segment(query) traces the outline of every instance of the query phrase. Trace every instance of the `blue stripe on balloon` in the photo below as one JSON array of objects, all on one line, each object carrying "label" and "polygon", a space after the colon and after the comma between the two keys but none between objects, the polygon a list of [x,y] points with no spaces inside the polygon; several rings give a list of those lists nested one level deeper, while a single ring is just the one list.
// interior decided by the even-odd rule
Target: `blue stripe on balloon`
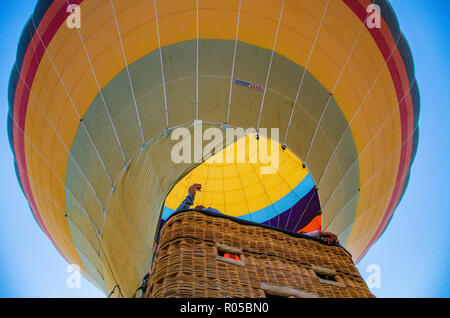
[{"label": "blue stripe on balloon", "polygon": [[[254,212],[239,216],[238,218],[254,222],[261,223],[265,222],[273,218],[279,214],[289,209],[293,206],[302,198],[309,193],[314,186],[314,182],[309,172],[308,175],[290,192],[285,196],[276,202],[264,208]],[[170,215],[173,214],[174,210],[164,206],[161,218],[163,220],[167,220]]]},{"label": "blue stripe on balloon", "polygon": [[282,198],[276,202],[264,208],[254,212],[244,215],[238,217],[241,219],[248,220],[253,222],[262,223],[267,221],[271,219],[277,215],[289,209],[293,206],[311,190],[314,186],[314,182],[310,174],[308,174],[292,191]]}]

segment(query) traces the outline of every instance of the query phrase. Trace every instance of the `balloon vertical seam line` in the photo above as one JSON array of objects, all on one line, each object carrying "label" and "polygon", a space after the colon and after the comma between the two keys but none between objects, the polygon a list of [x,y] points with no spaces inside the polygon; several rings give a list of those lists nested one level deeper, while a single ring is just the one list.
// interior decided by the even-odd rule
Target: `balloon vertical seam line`
[{"label": "balloon vertical seam line", "polygon": [[261,118],[267,89],[268,82],[270,75],[271,68],[273,60],[273,58],[276,47],[279,31],[280,26],[283,14],[285,2],[285,0],[283,0],[278,21],[277,28],[275,36],[272,50],[265,82],[264,90],[263,93],[262,100],[259,113],[257,126],[256,131],[259,132]]},{"label": "balloon vertical seam line", "polygon": [[[90,135],[86,128],[86,127],[83,126],[83,122],[81,121],[82,117],[81,117],[75,104],[59,72],[56,67],[52,58],[48,52],[47,48],[44,43],[38,31],[34,22],[33,17],[31,19],[33,26],[36,31],[35,33],[38,37],[41,43],[45,50],[45,52],[59,80],[66,94],[76,113],[76,114],[80,120],[80,124],[85,130],[85,131],[95,150],[99,160],[101,163],[110,181],[111,179],[109,173],[107,170],[103,160],[99,153],[97,148]],[[30,91],[31,93],[31,89],[29,87]]]},{"label": "balloon vertical seam line", "polygon": [[[307,69],[308,65],[316,44],[322,25],[323,24],[330,0],[328,0],[326,4],[323,12],[321,18],[315,37],[310,51],[307,60],[303,69],[301,81],[300,81],[299,85],[291,112],[283,144],[286,144],[287,137],[288,133],[296,106],[297,103],[299,98],[299,95]],[[306,163],[306,158],[305,161]]]},{"label": "balloon vertical seam line", "polygon": [[[347,169],[345,173],[342,177],[339,182],[333,190],[326,201],[325,200],[324,207],[325,207],[330,198],[331,198],[338,187],[343,181],[347,174],[351,169],[367,148],[373,141],[380,132],[389,121],[394,114],[396,110],[398,110],[399,109],[395,107],[397,105],[394,105],[394,107],[389,116],[387,117],[381,126],[380,126],[372,137],[360,152],[353,162],[351,166]],[[413,85],[411,85],[407,93],[404,94],[404,95],[398,104],[401,104],[408,95],[410,92]],[[320,186],[320,183],[317,185]],[[414,79],[413,84],[415,81]]]},{"label": "balloon vertical seam line", "polygon": [[331,91],[323,110],[315,129],[313,136],[309,145],[305,161],[308,159],[310,151],[315,140],[318,129],[322,121],[324,114],[325,114],[328,107],[330,101],[338,84],[345,69],[349,61],[358,42],[363,29],[364,29],[364,24],[362,24],[359,32],[355,40],[343,66],[337,79]]},{"label": "balloon vertical seam line", "polygon": [[243,0],[240,0],[239,3],[237,20],[236,29],[233,58],[231,74],[230,81],[230,85],[229,96],[228,105],[227,118],[226,123],[228,124],[230,119],[231,101],[234,76],[235,64],[237,47],[239,31],[240,14],[241,10],[241,1]]},{"label": "balloon vertical seam line", "polygon": [[[123,174],[125,170],[126,166],[129,166],[133,159],[143,151],[145,146],[148,145],[159,137],[164,134],[165,130],[163,130],[148,140],[144,145],[144,147],[139,147],[136,151],[128,160],[126,164],[118,174],[114,180],[114,184],[116,184],[119,179]],[[177,128],[185,126],[187,123],[182,123],[184,124],[179,124],[175,126],[170,127],[166,128],[170,130]],[[105,203],[106,206],[108,206],[109,200],[112,194],[113,188],[111,188],[108,194],[108,197]],[[203,122],[203,124],[207,124],[216,125],[218,126],[222,124],[218,122]],[[193,125],[193,122],[189,122],[192,123]]]},{"label": "balloon vertical seam line", "polygon": [[299,224],[304,215],[312,200],[315,196],[316,194],[317,196],[317,191],[314,191],[306,206],[305,207],[305,208],[302,213],[299,217],[299,218],[296,224],[293,228],[293,229],[291,230],[295,232],[297,227]]},{"label": "balloon vertical seam line", "polygon": [[[80,166],[79,166],[77,161],[72,154],[62,139],[61,135],[58,132],[56,128],[50,120],[47,114],[43,111],[42,106],[39,102],[29,86],[28,86],[20,71],[19,73],[19,77],[23,82],[25,87],[26,87],[38,106],[39,109],[42,113],[60,140],[69,157],[72,157],[78,168],[82,172]],[[22,132],[25,138],[28,140],[35,150],[49,167],[58,179],[63,182],[53,169],[34,144],[21,127],[17,123],[14,117],[9,113],[11,118],[16,125]],[[86,176],[82,173],[82,176],[85,180],[93,192],[102,208],[104,208],[102,203]],[[19,68],[16,66],[17,70]]]},{"label": "balloon vertical seam line", "polygon": [[[87,236],[81,228],[76,223],[72,218],[71,216],[66,214],[51,198],[52,197],[47,194],[46,194],[33,178],[30,178],[30,180],[36,187],[46,200],[48,200],[55,208],[61,212],[61,214],[68,218],[78,229],[83,236],[84,234],[84,236],[89,243],[91,247],[95,250],[99,259],[101,258],[99,252],[95,246],[93,244],[87,237]],[[98,234],[98,229],[95,224],[90,220],[91,221],[90,225],[94,227],[94,232]],[[60,231],[58,227],[57,227],[52,230],[57,230],[59,234],[65,237],[65,235]],[[103,274],[99,272],[99,270],[94,266],[97,272],[103,279],[104,280]],[[23,168],[21,166],[20,169],[24,172],[25,172]],[[84,206],[83,206],[83,210],[87,213]],[[85,256],[87,255],[80,250]],[[18,162],[15,159],[16,163]],[[88,218],[90,219],[89,215]],[[100,244],[100,239],[99,242]]]},{"label": "balloon vertical seam line", "polygon": [[[97,148],[97,147],[94,146],[94,149],[97,155],[100,160],[100,162],[106,174],[108,179],[111,186],[114,186],[112,179],[108,171],[104,162],[101,158],[101,156]],[[94,142],[85,125],[84,122],[80,122],[80,126],[82,127],[91,143],[95,146]]]},{"label": "balloon vertical seam line", "polygon": [[[282,180],[282,182],[280,182],[279,197],[282,198],[282,192],[283,178],[282,179],[284,169],[285,169],[285,162],[282,162],[280,163],[281,167],[282,168],[278,168],[282,171],[279,173]],[[278,226],[277,226],[279,229],[280,225],[280,217],[281,217],[279,213],[278,215]],[[286,157],[284,160],[286,161]]]},{"label": "balloon vertical seam line", "polygon": [[[63,146],[63,147],[68,154],[69,150],[66,145],[63,141],[61,136],[54,125],[51,121],[46,112],[42,110],[42,107],[38,101],[34,94],[31,90],[28,85],[23,78],[21,73],[18,69],[18,67],[16,64],[16,69],[18,70],[20,79],[21,79],[24,85],[28,90],[30,94],[33,98],[38,106],[39,109],[49,124],[50,126],[54,131]],[[13,120],[15,123],[15,120],[11,113],[10,116]],[[23,131],[21,127],[17,125],[18,128]]]},{"label": "balloon vertical seam line", "polygon": [[347,126],[345,130],[342,134],[330,157],[329,158],[325,167],[319,179],[319,184],[328,168],[332,158],[333,158],[339,146],[342,141],[345,134],[349,129],[350,128],[353,121],[356,116],[362,108],[362,106],[365,102],[379,78],[382,73],[387,66],[397,46],[400,36],[397,40],[395,45],[390,54],[388,58],[385,62],[383,66],[378,73],[376,77],[372,83],[363,99],[354,113],[351,119],[347,124]]},{"label": "balloon vertical seam line", "polygon": [[[299,196],[296,191],[292,191],[295,189],[291,187],[287,181],[280,172],[280,171],[277,170],[277,172],[279,175],[281,180],[281,184],[284,182],[290,190],[289,194],[290,193],[294,192],[294,193],[298,200],[297,202],[301,200],[303,198]],[[300,182],[301,182],[304,180],[302,179]],[[308,174],[310,174],[309,171]],[[281,185],[280,186],[281,189]],[[273,202],[272,204],[274,204]],[[278,215],[280,215],[279,213]]]},{"label": "balloon vertical seam line", "polygon": [[[278,95],[286,99],[291,102],[294,100],[291,97],[287,96],[276,90],[272,88],[269,88],[267,89]],[[306,115],[308,115],[311,120],[314,120],[314,118],[309,112],[309,111],[300,104],[298,104],[298,108],[299,107],[304,111]],[[327,135],[323,135],[330,146],[331,148],[332,146],[332,144],[330,140]],[[305,162],[306,164],[306,160],[302,160],[304,164]],[[300,157],[296,155],[299,159]],[[283,143],[284,145],[286,144],[284,143]]]},{"label": "balloon vertical seam line", "polygon": [[31,22],[33,23],[33,27],[35,28],[36,32],[35,32],[44,48],[46,54],[49,59],[49,60],[52,65],[54,70],[57,75],[59,80],[65,91],[71,103],[78,118],[81,119],[81,116],[70,95],[62,79],[60,74],[57,69],[55,64],[54,64],[53,60],[48,52],[47,48],[44,43],[40,35],[34,22],[33,18],[31,18]]},{"label": "balloon vertical seam line", "polygon": [[[10,113],[9,115],[14,123],[22,133],[24,137],[28,141],[44,162],[50,169],[57,179],[63,184],[64,188],[67,188],[72,194],[75,198],[76,198],[76,197],[63,181],[61,178],[51,166],[34,144],[28,136],[19,125],[12,115]],[[93,191],[96,196],[97,200],[99,200],[100,205],[103,205],[102,204],[92,187],[91,188],[92,192]],[[18,168],[23,170],[24,172],[24,169],[18,164],[17,163]],[[90,185],[89,181],[88,181],[84,175],[83,175],[87,183]],[[31,180],[31,177],[30,177],[27,172],[28,179]],[[69,156],[71,156],[71,152],[68,152]],[[81,203],[77,198],[77,201],[81,204]],[[74,161],[76,161],[75,159],[74,157]],[[64,142],[63,145],[65,146]],[[17,162],[16,158],[15,161]]]},{"label": "balloon vertical seam line", "polygon": [[205,191],[203,192],[202,201],[201,201],[203,206],[205,203],[206,191],[207,193],[206,189],[209,187],[207,187],[208,183],[209,175],[212,164],[206,164],[207,166],[207,171],[205,181],[205,188],[204,186]]},{"label": "balloon vertical seam line", "polygon": [[237,164],[233,164],[234,168],[235,167],[239,181],[241,185],[241,189],[243,193],[245,203],[246,203],[248,214],[249,212],[250,219],[252,219],[251,212],[250,214],[250,209],[248,204],[248,200],[246,198],[245,191],[242,183],[241,176],[237,167]]},{"label": "balloon vertical seam line", "polygon": [[319,184],[328,167],[330,162],[333,157],[343,138],[348,129],[350,128],[351,124],[356,116],[362,108],[362,106],[371,92],[375,84],[384,70],[387,66],[394,52],[398,47],[398,43],[401,37],[402,36],[399,36],[395,43],[395,45],[392,49],[389,56],[386,60],[383,66],[379,71],[376,77],[369,88],[360,104],[359,104],[357,109],[354,113],[351,119],[347,124],[347,126],[334,149],[333,152],[328,160],[325,168],[320,178],[319,179]]},{"label": "balloon vertical seam line", "polygon": [[195,119],[198,120],[199,111],[198,106],[199,108],[199,17],[198,4],[198,0],[196,0],[196,112]]},{"label": "balloon vertical seam line", "polygon": [[[353,195],[345,204],[341,209],[333,218],[330,222],[329,222],[327,227],[330,225],[345,208],[347,205],[352,199],[356,194],[360,193],[360,190],[364,188],[370,181],[370,180],[376,176],[387,163],[387,162],[391,161],[394,156],[395,155],[401,152],[403,146],[414,136],[415,130],[413,130],[413,132],[403,141],[398,150],[393,153],[389,156],[387,160],[384,161],[382,165],[380,165],[377,169],[366,181]],[[406,176],[405,174],[395,185],[394,185],[382,194],[381,197],[375,202],[378,202],[380,198],[386,195],[389,191],[397,186],[403,181]],[[364,214],[364,212],[357,216],[353,222]],[[371,204],[370,208],[373,204]]]},{"label": "balloon vertical seam line", "polygon": [[156,25],[158,42],[158,47],[160,58],[161,73],[163,90],[164,98],[164,103],[166,118],[166,129],[170,128],[169,127],[168,105],[167,102],[166,85],[165,80],[164,69],[162,56],[162,52],[160,35],[158,18],[158,14],[157,9],[156,0],[154,0],[155,21]]},{"label": "balloon vertical seam line", "polygon": [[[291,190],[289,193],[295,192],[294,193],[295,195],[298,199],[298,201],[297,202],[301,200],[304,197],[299,197],[299,196],[296,191],[294,191],[294,188],[291,188],[287,181],[280,175],[280,176],[282,180],[282,182],[284,181]],[[291,209],[289,213],[293,212],[292,211],[292,209]],[[300,182],[301,182],[304,180],[302,179]],[[290,213],[289,216],[288,218],[290,218]],[[310,174],[309,171],[308,174]]]},{"label": "balloon vertical seam line", "polygon": [[[54,131],[67,153],[70,151],[63,141],[61,136],[57,131],[54,125],[47,114],[43,109],[42,106],[37,99],[33,92],[32,92],[30,87],[23,77],[17,65],[15,63],[15,67],[19,75],[19,77],[23,84],[26,88],[38,106],[39,109],[43,115]],[[33,55],[35,59],[37,64],[39,63],[36,53],[36,48],[33,42],[34,41],[31,41],[31,45],[33,48]],[[47,100],[49,100],[50,99],[46,83],[44,81],[43,90],[45,87],[45,92],[47,96]],[[30,31],[30,36],[32,36],[31,32]]]},{"label": "balloon vertical seam line", "polygon": [[[42,159],[47,166],[49,166],[50,169],[56,177],[63,185],[63,187],[69,191],[74,197],[78,202],[86,214],[90,222],[97,234],[99,234],[99,230],[95,224],[92,220],[89,214],[83,204],[67,186],[57,174],[47,161],[43,156],[41,152],[37,149],[33,143],[18,124],[11,114],[10,115],[14,124],[21,130],[24,136],[33,147],[38,154]],[[16,158],[15,160],[19,169],[24,170],[17,162]],[[37,183],[30,177],[28,177],[29,179],[32,183]],[[100,241],[100,249],[101,247],[101,235],[99,239]],[[108,261],[105,253],[105,258],[107,262],[109,262]],[[67,214],[63,212],[64,216],[65,215]],[[86,240],[87,238],[85,234]],[[89,240],[88,241],[91,243]]]},{"label": "balloon vertical seam line", "polygon": [[[87,58],[97,86],[106,111],[114,132],[116,140],[120,149],[124,161],[126,164],[126,157],[115,126],[105,99],[96,74],[94,69],[84,41],[82,37],[81,33],[79,29],[77,29],[77,32],[81,41],[85,53]],[[66,0],[67,4],[70,5],[69,0]]]},{"label": "balloon vertical seam line", "polygon": [[114,6],[113,1],[114,0],[110,0],[112,10],[117,30],[118,34],[118,38],[121,46],[122,53],[124,60],[125,64],[125,68],[126,70],[133,99],[137,118],[138,123],[142,140],[142,144],[145,144],[145,140],[142,127],[140,115],[138,108],[136,99],[134,89],[132,82],[131,77],[129,70],[128,63],[126,56],[122,38]]},{"label": "balloon vertical seam line", "polygon": [[[275,211],[275,214],[278,215],[278,212],[274,204],[270,199],[266,186],[265,187],[264,177],[257,172],[253,164],[251,164],[249,165],[253,168],[252,169],[263,187],[268,204],[268,206],[272,206]],[[245,154],[246,158],[249,161],[247,162],[251,162],[250,157],[249,159],[249,154]],[[250,208],[249,210],[249,214],[251,221],[252,219],[252,213],[250,213]],[[269,219],[269,225],[270,223],[270,217]],[[261,179],[259,178],[261,175]]]},{"label": "balloon vertical seam line", "polygon": [[[393,185],[380,195],[380,197],[376,199],[376,200],[351,222],[351,224],[344,229],[346,230],[351,225],[355,223],[356,219],[357,220],[364,215],[375,205],[388,194],[389,194],[390,191],[392,191],[399,185],[404,181],[407,175],[406,174],[401,178],[400,178],[398,182]],[[413,135],[412,133],[405,141],[405,142],[410,140]],[[353,198],[358,192],[357,192],[351,197]],[[397,153],[399,152],[401,151],[397,151]]]},{"label": "balloon vertical seam line", "polygon": [[[382,199],[391,191],[396,187],[403,182],[406,177],[406,175],[405,175],[395,184],[390,187],[384,192],[368,207],[350,223],[341,233],[345,232],[350,226],[354,225],[355,222],[364,215],[376,204]],[[353,195],[346,203],[338,213],[334,216],[332,220],[328,223],[327,228],[331,225],[339,214],[344,210],[347,205],[359,192],[360,191],[356,191]],[[404,142],[409,141],[409,140],[413,135],[412,133],[411,136]],[[397,153],[399,152],[398,150]]]},{"label": "balloon vertical seam line", "polygon": [[224,195],[223,193],[224,209],[225,214],[227,210],[226,207],[225,188],[225,180],[224,182],[225,177],[223,176],[225,176],[224,171],[224,166],[222,163],[221,167],[222,171],[222,181],[223,191]]},{"label": "balloon vertical seam line", "polygon": [[[126,214],[126,210],[120,197],[116,197],[117,202],[120,204],[121,209],[120,209],[125,217],[128,221],[128,222],[134,229],[139,235],[146,248],[151,252],[153,251],[153,249],[149,247],[141,232],[138,229],[134,223],[130,218],[128,214],[127,212]],[[102,226],[101,233],[103,232],[103,228]]]},{"label": "balloon vertical seam line", "polygon": [[287,230],[287,229],[290,219],[293,207],[295,206],[293,205],[289,210],[287,221],[286,221],[284,229]]}]

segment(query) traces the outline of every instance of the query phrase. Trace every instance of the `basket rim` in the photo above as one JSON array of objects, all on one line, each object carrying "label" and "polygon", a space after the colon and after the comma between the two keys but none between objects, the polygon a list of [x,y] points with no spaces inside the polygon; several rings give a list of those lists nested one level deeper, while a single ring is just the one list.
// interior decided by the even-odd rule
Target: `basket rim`
[{"label": "basket rim", "polygon": [[247,226],[255,226],[284,233],[293,237],[307,239],[315,241],[323,245],[330,246],[334,246],[342,248],[350,257],[352,259],[351,253],[343,246],[339,244],[335,244],[329,245],[321,240],[317,238],[301,233],[294,232],[264,224],[238,218],[220,213],[209,211],[194,209],[185,209],[175,212],[168,217],[165,222],[166,223],[173,217],[183,213],[190,212],[196,212],[201,213],[208,216],[217,217],[227,219],[239,224]]}]

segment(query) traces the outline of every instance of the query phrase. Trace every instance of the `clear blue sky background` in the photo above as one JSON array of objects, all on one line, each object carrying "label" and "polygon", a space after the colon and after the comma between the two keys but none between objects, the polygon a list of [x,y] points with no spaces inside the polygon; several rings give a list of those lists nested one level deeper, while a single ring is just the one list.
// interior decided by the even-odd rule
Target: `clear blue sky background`
[{"label": "clear blue sky background", "polygon": [[[371,290],[377,297],[450,297],[450,245],[448,237],[450,232],[449,197],[449,182],[450,90],[449,36],[450,2],[446,0],[390,0],[397,14],[401,28],[409,42],[414,56],[416,73],[421,95],[420,131],[418,152],[413,167],[408,189],[384,234],[357,266],[364,278],[368,277],[367,267],[371,264],[377,264],[381,270],[381,288],[375,288]],[[0,297],[103,297],[105,296],[83,277],[79,290],[66,288],[67,264],[37,225],[16,180],[12,157],[6,132],[7,112],[7,88],[10,71],[14,61],[19,37],[23,28],[35,5],[35,1],[29,0],[3,1],[0,12],[0,44],[1,48],[0,71],[0,262]]]}]

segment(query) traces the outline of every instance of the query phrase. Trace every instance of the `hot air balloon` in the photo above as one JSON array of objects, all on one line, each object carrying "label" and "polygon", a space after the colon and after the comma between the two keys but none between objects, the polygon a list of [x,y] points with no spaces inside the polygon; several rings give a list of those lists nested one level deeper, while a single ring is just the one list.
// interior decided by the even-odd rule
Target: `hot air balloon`
[{"label": "hot air balloon", "polygon": [[[418,142],[419,93],[410,49],[399,27],[394,11],[385,0],[40,0],[22,32],[10,78],[8,132],[18,179],[37,223],[63,257],[71,264],[78,264],[83,274],[106,294],[118,288],[121,296],[130,297],[149,270],[159,229],[185,196],[189,185],[194,182],[204,185],[195,203],[213,207],[225,214],[296,232],[323,229],[337,234],[357,263],[385,230],[406,189]],[[176,163],[170,158],[175,142],[170,135],[177,127],[193,131],[200,120],[204,128],[277,128],[280,140],[260,135],[280,149],[278,171],[264,175],[258,170],[263,163],[220,163],[204,159]],[[257,135],[245,135],[242,145],[249,144]]]}]

